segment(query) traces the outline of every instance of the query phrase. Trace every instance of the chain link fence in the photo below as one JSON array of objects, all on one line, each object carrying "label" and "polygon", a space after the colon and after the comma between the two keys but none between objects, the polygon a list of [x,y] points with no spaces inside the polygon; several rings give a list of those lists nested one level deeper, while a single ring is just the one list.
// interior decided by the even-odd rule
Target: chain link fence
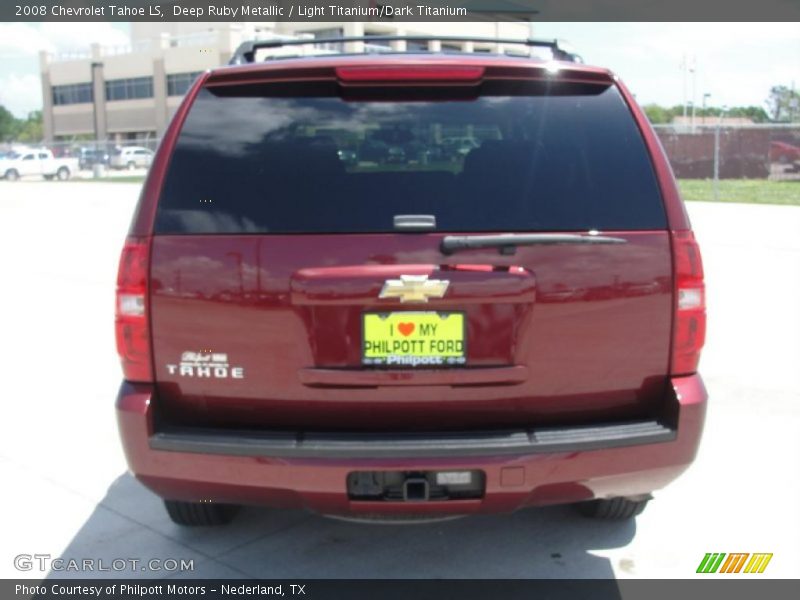
[{"label": "chain link fence", "polygon": [[[102,141],[85,139],[34,144],[28,143],[10,143],[0,144],[0,157],[12,159],[25,157],[35,153],[34,164],[24,164],[30,161],[16,162],[13,169],[23,171],[18,174],[25,179],[35,178],[37,168],[41,169],[43,174],[52,170],[48,165],[49,158],[41,159],[40,152],[49,151],[54,158],[57,166],[63,165],[69,169],[69,180],[96,179],[120,179],[134,181],[143,179],[152,162],[159,140],[154,137],[129,140],[115,141]],[[13,166],[0,158],[0,177],[4,177],[7,170]]]},{"label": "chain link fence", "polygon": [[[732,126],[715,123],[708,117],[706,124],[700,121],[696,126],[658,125],[655,129],[670,160],[685,200],[800,204],[800,125],[760,125]],[[14,144],[0,145],[0,153],[33,149],[48,148],[56,158],[69,158],[74,166],[70,179],[115,179],[125,181],[138,181],[145,176],[159,142],[156,137],[142,137],[134,140],[116,141],[76,140],[34,145]]]},{"label": "chain link fence", "polygon": [[794,204],[800,204],[800,125],[749,125],[731,126],[715,123],[709,118],[709,123],[687,126],[659,125],[655,129],[668,156],[685,200],[693,200]]}]

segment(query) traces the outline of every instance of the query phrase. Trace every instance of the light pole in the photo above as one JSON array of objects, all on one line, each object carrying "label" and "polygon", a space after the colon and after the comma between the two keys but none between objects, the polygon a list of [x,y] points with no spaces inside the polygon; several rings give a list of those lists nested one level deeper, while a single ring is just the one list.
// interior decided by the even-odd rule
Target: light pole
[{"label": "light pole", "polygon": [[684,53],[681,60],[680,67],[682,71],[683,78],[683,113],[682,115],[685,120],[687,114],[687,72],[688,66],[687,57],[685,53]]},{"label": "light pole", "polygon": [[91,161],[94,178],[100,178],[103,173],[102,161],[98,160],[99,144],[98,140],[99,136],[98,111],[97,109],[98,95],[96,92],[97,71],[103,67],[103,63],[92,61],[90,66],[91,70],[91,80],[92,96],[94,141],[93,146],[93,154]]},{"label": "light pole", "polygon": [[703,94],[702,103],[702,113],[701,117],[702,121],[702,125],[705,125],[706,111],[706,102],[709,97],[711,97],[711,93],[705,93]]},{"label": "light pole", "polygon": [[93,109],[93,125],[95,144],[95,149],[96,149],[99,132],[99,127],[97,117],[97,104],[98,100],[96,92],[96,76],[98,68],[102,68],[103,64],[102,62],[92,62],[90,66],[91,70],[92,101]]},{"label": "light pole", "polygon": [[696,104],[696,81],[697,77],[696,60],[696,56],[692,56],[692,62],[689,71],[692,75],[692,82],[691,101],[692,105],[691,118],[691,123],[692,131],[694,131],[695,126]]},{"label": "light pole", "polygon": [[727,106],[723,105],[721,108],[720,113],[714,135],[714,152],[713,175],[713,195],[714,201],[719,201],[719,179],[720,157],[720,129],[724,115],[727,110]]}]

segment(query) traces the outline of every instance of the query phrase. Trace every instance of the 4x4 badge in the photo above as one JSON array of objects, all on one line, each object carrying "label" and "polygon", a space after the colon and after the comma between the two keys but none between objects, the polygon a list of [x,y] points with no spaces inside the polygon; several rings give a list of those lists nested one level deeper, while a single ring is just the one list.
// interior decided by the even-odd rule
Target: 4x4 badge
[{"label": "4x4 badge", "polygon": [[428,275],[401,275],[399,279],[392,279],[386,280],[378,297],[382,299],[390,298],[394,299],[399,298],[402,303],[427,303],[429,298],[442,298],[449,286],[450,281],[444,280],[428,279]]}]

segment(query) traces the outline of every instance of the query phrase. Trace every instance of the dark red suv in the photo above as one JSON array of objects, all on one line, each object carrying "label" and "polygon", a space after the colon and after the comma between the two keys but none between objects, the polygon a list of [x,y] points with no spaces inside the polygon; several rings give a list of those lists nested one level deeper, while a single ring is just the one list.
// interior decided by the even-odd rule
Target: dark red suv
[{"label": "dark red suv", "polygon": [[[612,72],[571,62],[485,54],[397,53],[270,60],[216,69],[199,76],[171,122],[147,178],[121,259],[118,282],[116,333],[125,378],[117,402],[119,426],[130,469],[142,483],[164,499],[172,520],[187,525],[224,523],[240,504],[298,508],[359,518],[418,518],[502,511],[558,503],[577,503],[585,514],[609,519],[638,515],[654,491],[676,478],[693,460],[701,437],[707,398],[697,367],[705,332],[704,283],[700,255],[665,155],[640,108]],[[241,55],[252,62],[258,46]]]}]

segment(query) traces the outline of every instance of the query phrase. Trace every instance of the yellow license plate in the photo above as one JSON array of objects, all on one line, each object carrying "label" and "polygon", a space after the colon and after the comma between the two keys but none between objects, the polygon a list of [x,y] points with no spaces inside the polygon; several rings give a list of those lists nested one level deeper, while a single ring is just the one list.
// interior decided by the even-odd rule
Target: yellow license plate
[{"label": "yellow license plate", "polygon": [[464,314],[459,312],[394,312],[390,313],[364,313],[363,320],[362,364],[392,367],[415,367],[463,365],[466,361],[465,326]]}]

